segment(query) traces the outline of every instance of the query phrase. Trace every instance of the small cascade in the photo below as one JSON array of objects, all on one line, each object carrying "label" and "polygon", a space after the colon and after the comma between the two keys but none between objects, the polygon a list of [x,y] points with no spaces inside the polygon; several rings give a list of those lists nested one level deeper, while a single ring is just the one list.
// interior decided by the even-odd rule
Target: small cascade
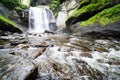
[{"label": "small cascade", "polygon": [[[45,31],[52,31],[53,33],[54,30],[50,28],[51,21],[53,21],[55,24],[55,18],[53,18],[52,12],[50,10],[43,7],[30,7],[29,12],[29,32],[34,33],[43,33]],[[54,25],[51,27],[56,27]],[[51,17],[52,15],[52,19]]]}]

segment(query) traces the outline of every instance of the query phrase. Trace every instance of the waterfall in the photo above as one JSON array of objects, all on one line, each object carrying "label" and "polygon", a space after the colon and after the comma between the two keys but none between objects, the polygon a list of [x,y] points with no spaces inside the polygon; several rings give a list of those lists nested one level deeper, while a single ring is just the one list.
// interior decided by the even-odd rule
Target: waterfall
[{"label": "waterfall", "polygon": [[[43,33],[45,31],[55,31],[51,28],[50,27],[51,21],[53,21],[51,22],[55,24],[55,18],[54,20],[53,15],[50,10],[47,9],[43,7],[30,7],[29,12],[29,32],[36,33]],[[53,28],[56,26],[52,25]],[[52,19],[51,17],[52,15]]]}]

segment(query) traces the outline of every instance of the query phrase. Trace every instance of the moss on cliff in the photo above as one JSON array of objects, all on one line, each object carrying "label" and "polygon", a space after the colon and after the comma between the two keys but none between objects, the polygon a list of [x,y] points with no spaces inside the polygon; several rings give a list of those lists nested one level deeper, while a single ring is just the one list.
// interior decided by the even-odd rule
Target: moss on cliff
[{"label": "moss on cliff", "polygon": [[7,19],[0,14],[0,29],[2,30],[14,32],[20,32],[21,34],[21,31],[18,27],[17,29],[17,25],[13,22]]},{"label": "moss on cliff", "polygon": [[109,24],[110,23],[116,22],[120,20],[120,4],[116,5],[111,8],[106,9],[102,11],[94,16],[87,20],[82,22],[82,23],[79,24],[82,26],[84,26],[93,25],[94,23],[98,23],[104,26],[105,25]]},{"label": "moss on cliff", "polygon": [[72,26],[70,25],[74,24],[78,22],[82,22],[80,24],[80,26],[85,26],[92,25],[96,23],[98,23],[102,25],[102,26],[115,22],[120,21],[120,6],[119,6],[120,4],[120,0],[115,0],[117,1],[111,0],[100,0],[102,1],[98,0],[81,0],[81,1],[78,7],[74,10],[70,16],[69,15],[67,20],[66,23],[67,26]]},{"label": "moss on cliff", "polygon": [[[114,1],[112,0],[100,0],[102,1],[96,0],[91,0],[90,3],[91,4],[86,5],[79,9],[78,7],[75,11],[74,9],[74,12],[69,16],[72,17],[77,17],[82,14],[82,13],[87,12],[98,10],[102,9],[106,6],[112,3]],[[89,2],[89,0],[82,0],[81,3],[82,4]],[[81,7],[81,6],[80,5],[80,7]]]},{"label": "moss on cliff", "polygon": [[16,26],[15,23],[14,23],[11,21],[7,19],[1,15],[0,16],[0,21],[5,24],[8,25],[14,26],[15,27]]}]

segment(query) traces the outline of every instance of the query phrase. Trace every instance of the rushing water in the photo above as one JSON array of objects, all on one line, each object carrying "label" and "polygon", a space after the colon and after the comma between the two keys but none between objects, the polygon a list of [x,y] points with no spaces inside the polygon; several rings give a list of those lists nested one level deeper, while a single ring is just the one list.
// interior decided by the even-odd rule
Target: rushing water
[{"label": "rushing water", "polygon": [[55,20],[51,11],[50,10],[43,7],[30,7],[29,12],[29,32],[36,33],[42,33],[47,30],[48,31],[54,31],[53,27],[54,29],[56,26],[55,25],[51,25],[51,24],[55,24]]},{"label": "rushing water", "polygon": [[[120,43],[120,42],[116,41],[114,42],[113,40],[112,42],[109,40],[100,40],[102,39],[92,41],[88,39],[73,37],[68,38],[68,37],[62,35],[61,39],[60,37],[59,39],[60,35],[58,35],[52,37],[50,43],[54,43],[55,46],[53,47],[48,47],[46,51],[42,55],[37,58],[36,59],[36,60],[39,64],[39,76],[38,80],[44,80],[48,79],[53,80],[90,80],[119,80],[120,78],[120,46],[118,46]],[[114,48],[117,47],[118,47],[118,49]],[[69,40],[64,40],[67,39]]]},{"label": "rushing water", "polygon": [[[30,35],[26,34],[18,35],[2,36],[1,39],[9,39],[9,40],[8,43],[3,43],[4,45],[9,44],[9,41],[14,41],[14,43],[17,41],[21,41],[22,39],[28,41],[27,43],[23,43],[28,46],[27,49],[23,49],[18,47],[19,48],[18,50],[16,46],[13,46],[9,45],[9,47],[4,49],[0,49],[0,52],[4,53],[8,53],[10,48],[15,48],[14,51],[15,54],[13,55],[21,55],[21,57],[32,59],[34,60],[34,64],[37,64],[38,68],[38,73],[35,80],[120,80],[120,42],[116,40],[102,39],[96,39],[90,38],[78,37],[70,35],[64,34],[50,34],[44,33],[46,34],[34,34]],[[34,58],[34,56],[41,47],[38,46],[42,43],[43,47],[47,45],[46,50],[40,55]],[[43,44],[44,42],[44,46]]]}]

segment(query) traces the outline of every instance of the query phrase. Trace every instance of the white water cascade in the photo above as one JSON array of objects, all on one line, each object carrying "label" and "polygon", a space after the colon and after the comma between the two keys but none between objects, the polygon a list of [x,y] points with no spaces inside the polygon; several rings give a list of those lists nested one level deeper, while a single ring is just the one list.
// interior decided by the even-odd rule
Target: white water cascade
[{"label": "white water cascade", "polygon": [[[53,31],[55,30],[51,29],[50,25],[52,20],[53,22],[51,23],[55,23],[55,20],[51,11],[43,7],[30,7],[29,12],[29,32],[34,33],[43,33],[45,31]],[[53,24],[52,27],[55,27]]]}]

